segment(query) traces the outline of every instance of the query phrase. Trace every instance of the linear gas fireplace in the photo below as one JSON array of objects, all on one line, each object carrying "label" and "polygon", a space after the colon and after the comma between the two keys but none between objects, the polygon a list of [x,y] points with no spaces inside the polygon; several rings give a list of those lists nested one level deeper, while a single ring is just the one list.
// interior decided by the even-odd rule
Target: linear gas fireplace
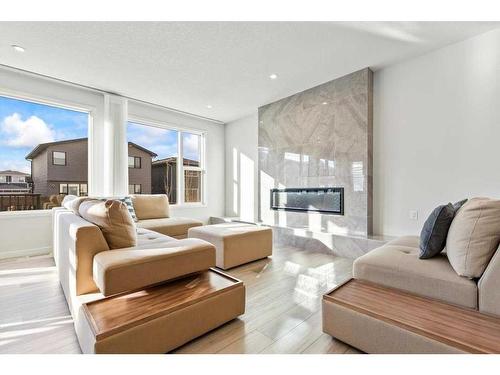
[{"label": "linear gas fireplace", "polygon": [[331,187],[329,188],[297,188],[271,189],[271,209],[275,210],[296,211],[316,212],[329,214],[344,215],[344,188],[340,187]]}]

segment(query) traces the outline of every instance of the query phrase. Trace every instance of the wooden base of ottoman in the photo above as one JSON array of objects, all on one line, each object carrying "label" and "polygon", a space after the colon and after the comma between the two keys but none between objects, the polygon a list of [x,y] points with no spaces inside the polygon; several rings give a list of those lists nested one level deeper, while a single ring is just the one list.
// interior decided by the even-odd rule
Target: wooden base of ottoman
[{"label": "wooden base of ottoman", "polygon": [[364,281],[353,279],[323,296],[323,331],[352,346],[369,353],[500,353],[500,318],[489,316],[474,310],[453,305]]},{"label": "wooden base of ottoman", "polygon": [[121,294],[82,305],[87,321],[87,330],[86,335],[89,343],[82,351],[94,353],[166,353],[211,330],[243,314],[245,310],[245,288],[242,282],[214,269],[139,291]]}]

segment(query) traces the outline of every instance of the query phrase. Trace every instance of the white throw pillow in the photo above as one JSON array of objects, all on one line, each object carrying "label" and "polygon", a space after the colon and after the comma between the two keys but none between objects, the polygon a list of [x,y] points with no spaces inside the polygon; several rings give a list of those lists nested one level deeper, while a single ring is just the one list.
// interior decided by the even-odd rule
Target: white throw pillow
[{"label": "white throw pillow", "polygon": [[75,196],[76,195],[66,195],[63,199],[61,205],[63,207],[69,210],[72,210],[71,206],[71,202],[79,197]]}]

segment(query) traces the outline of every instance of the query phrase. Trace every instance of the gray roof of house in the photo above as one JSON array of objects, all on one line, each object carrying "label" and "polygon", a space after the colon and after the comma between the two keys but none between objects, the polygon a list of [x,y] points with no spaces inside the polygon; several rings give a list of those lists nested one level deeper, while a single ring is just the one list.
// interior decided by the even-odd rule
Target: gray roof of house
[{"label": "gray roof of house", "polygon": [[0,171],[0,175],[10,175],[27,176],[31,176],[29,175],[31,174],[18,171],[10,170],[3,170],[5,171]]},{"label": "gray roof of house", "polygon": [[[57,145],[76,142],[86,142],[89,140],[86,138],[78,138],[74,139],[59,141],[44,143],[37,145],[26,157],[27,160],[31,160],[46,149],[48,147],[53,145]],[[132,142],[128,142],[128,144],[150,154],[152,157],[156,157],[157,154],[137,144]]]}]

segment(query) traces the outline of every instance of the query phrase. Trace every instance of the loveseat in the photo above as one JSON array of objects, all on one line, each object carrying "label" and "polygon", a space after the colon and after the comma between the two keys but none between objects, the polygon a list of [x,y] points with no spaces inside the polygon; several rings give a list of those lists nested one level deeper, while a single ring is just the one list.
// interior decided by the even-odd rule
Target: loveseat
[{"label": "loveseat", "polygon": [[[492,323],[500,327],[500,254],[498,225],[499,219],[491,210],[489,219],[483,215],[488,204],[497,210],[500,202],[478,198],[472,200],[461,209],[452,223],[448,236],[448,243],[451,236],[462,236],[467,247],[473,242],[480,246],[475,250],[476,256],[479,249],[488,247],[493,250],[484,253],[479,261],[484,263],[477,273],[469,277],[461,275],[457,272],[457,260],[445,251],[429,259],[421,259],[420,238],[416,236],[405,236],[397,238],[355,260],[353,266],[353,278],[372,285],[385,287],[404,292],[417,297],[424,297],[432,301],[437,301],[462,308],[454,311],[475,311],[480,320],[482,313]],[[432,331],[425,335],[416,334],[387,319],[381,319],[370,311],[359,312],[324,299],[323,304],[323,331],[357,348],[370,353],[451,353],[462,352],[457,347],[430,338]],[[460,266],[472,262],[473,253],[460,254]],[[465,329],[464,327],[448,327],[451,331]],[[497,336],[500,341],[500,331],[489,333]],[[485,226],[489,226],[490,235],[486,235]],[[463,218],[466,212],[473,214]],[[468,220],[472,225],[465,225]],[[469,265],[477,267],[477,263]],[[476,334],[471,332],[471,338]]]}]

